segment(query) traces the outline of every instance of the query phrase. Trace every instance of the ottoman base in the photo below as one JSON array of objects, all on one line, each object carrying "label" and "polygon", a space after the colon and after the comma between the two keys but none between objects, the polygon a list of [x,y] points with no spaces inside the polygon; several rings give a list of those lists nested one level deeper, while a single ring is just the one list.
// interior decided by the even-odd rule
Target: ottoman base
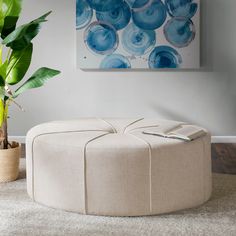
[{"label": "ottoman base", "polygon": [[47,206],[83,214],[110,216],[140,216],[161,214],[199,206],[208,200],[211,194],[211,165],[210,138],[209,134],[191,142],[184,142],[180,140],[163,138],[142,133],[152,127],[162,130],[175,127],[184,123],[172,121],[163,121],[147,119],[82,119],[74,121],[59,121],[40,125],[30,130],[27,136],[27,190],[33,200]]}]

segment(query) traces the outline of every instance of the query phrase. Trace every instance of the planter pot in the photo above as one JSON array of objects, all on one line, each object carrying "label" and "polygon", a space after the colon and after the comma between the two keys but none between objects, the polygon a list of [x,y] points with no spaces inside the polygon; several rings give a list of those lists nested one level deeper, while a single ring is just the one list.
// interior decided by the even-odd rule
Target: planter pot
[{"label": "planter pot", "polygon": [[19,164],[21,152],[21,146],[20,144],[16,142],[12,142],[11,144],[12,148],[7,149],[3,150],[0,150],[0,183],[2,183],[14,181],[18,178],[19,170]]}]

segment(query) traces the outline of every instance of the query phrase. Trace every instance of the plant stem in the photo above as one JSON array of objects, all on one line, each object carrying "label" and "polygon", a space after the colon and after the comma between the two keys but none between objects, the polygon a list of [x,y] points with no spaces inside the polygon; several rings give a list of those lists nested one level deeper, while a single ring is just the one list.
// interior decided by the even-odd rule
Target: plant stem
[{"label": "plant stem", "polygon": [[9,61],[11,53],[11,49],[9,48],[7,55],[7,60]]},{"label": "plant stem", "polygon": [[[4,117],[4,120],[2,125],[3,139],[4,137],[3,144],[3,149],[8,149],[8,130],[7,117]],[[7,105],[5,100],[4,102],[4,112],[6,108]]]}]

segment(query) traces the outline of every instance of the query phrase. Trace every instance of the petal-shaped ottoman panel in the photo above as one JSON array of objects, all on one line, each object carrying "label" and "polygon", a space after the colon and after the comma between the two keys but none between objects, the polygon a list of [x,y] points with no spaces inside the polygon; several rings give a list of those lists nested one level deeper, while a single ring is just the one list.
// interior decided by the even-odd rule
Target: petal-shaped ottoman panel
[{"label": "petal-shaped ottoman panel", "polygon": [[153,128],[163,130],[173,128],[183,123],[172,121],[149,119],[103,119],[82,119],[71,121],[58,121],[39,125],[30,130],[27,136],[27,187],[29,195],[35,201],[51,207],[85,214],[119,216],[130,216],[151,215],[165,213],[198,206],[209,199],[211,192],[211,167],[210,134],[190,142],[185,142],[175,139],[169,139],[143,134],[143,130]]}]

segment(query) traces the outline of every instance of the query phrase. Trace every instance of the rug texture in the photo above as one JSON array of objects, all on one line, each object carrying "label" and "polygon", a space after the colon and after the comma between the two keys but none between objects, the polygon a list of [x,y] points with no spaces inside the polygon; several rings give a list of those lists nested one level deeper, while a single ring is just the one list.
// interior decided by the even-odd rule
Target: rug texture
[{"label": "rug texture", "polygon": [[212,199],[204,205],[200,207],[175,213],[157,216],[145,217],[108,217],[86,216],[45,207],[33,202],[27,195],[26,189],[25,170],[25,160],[21,158],[21,171],[20,178],[16,182],[5,184],[0,184],[0,235],[3,236],[32,236],[42,236],[46,235],[55,236],[132,236],[179,236],[183,235],[190,236],[194,235],[199,236],[236,236],[236,175],[229,175],[213,174],[213,181],[214,185]]}]

